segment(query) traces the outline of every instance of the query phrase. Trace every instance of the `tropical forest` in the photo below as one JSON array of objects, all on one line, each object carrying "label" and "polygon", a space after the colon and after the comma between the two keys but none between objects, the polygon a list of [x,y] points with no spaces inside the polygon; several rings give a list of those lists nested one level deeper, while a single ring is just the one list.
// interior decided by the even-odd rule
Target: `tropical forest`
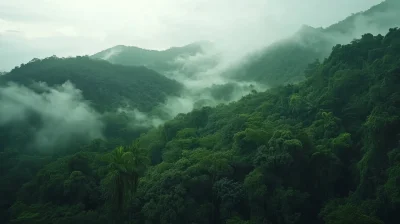
[{"label": "tropical forest", "polygon": [[[59,35],[46,39],[44,46],[33,34],[39,35],[42,16],[32,13],[25,24],[21,13],[7,13],[7,9],[34,10],[13,2],[0,4],[0,70],[0,119],[0,223],[13,224],[399,224],[400,218],[400,0],[355,1],[354,6],[365,7],[331,23],[317,28],[310,25],[302,25],[272,41],[260,37],[260,45],[252,45],[250,41],[238,48],[241,35],[230,35],[221,46],[218,41],[202,40],[201,30],[214,19],[227,19],[216,2],[235,11],[238,3],[241,12],[249,16],[256,5],[216,0],[215,4],[204,0],[196,9],[207,22],[201,23],[195,15],[183,25],[168,17],[160,16],[161,30],[180,29],[180,37],[163,35],[158,42],[188,37],[193,33],[199,38],[191,43],[154,50],[136,47],[136,43],[150,43],[155,31],[145,32],[150,25],[136,28],[142,33],[128,45],[119,44],[92,52],[63,55],[61,48],[50,50],[51,46],[65,45],[70,51],[69,38],[75,43],[80,41],[78,34],[69,36],[71,29],[63,29],[66,38]],[[192,16],[175,4],[187,2],[179,0],[170,0],[168,8],[179,19]],[[65,3],[65,11],[51,21],[62,22],[63,18],[82,17],[68,13],[72,3]],[[116,0],[114,4],[104,6],[104,10],[114,8],[121,2],[121,13],[129,6],[142,4]],[[317,4],[338,5],[346,1],[305,0],[302,4]],[[38,0],[37,7],[44,17],[53,3],[42,9],[47,1]],[[314,19],[339,13],[340,10],[326,10],[325,15],[307,15]],[[76,7],[101,7],[89,0]],[[34,36],[18,36],[18,28]],[[140,23],[152,24],[155,17],[149,17]],[[235,19],[234,27],[247,26]],[[112,19],[99,26],[106,30]],[[268,9],[260,6],[258,10],[267,13]],[[139,39],[145,33],[149,41]],[[284,0],[280,4],[291,5],[290,1]],[[270,0],[267,5],[272,7],[274,1]],[[243,31],[243,35],[257,35]],[[136,32],[124,30],[127,35]],[[86,50],[74,45],[76,50]]]}]

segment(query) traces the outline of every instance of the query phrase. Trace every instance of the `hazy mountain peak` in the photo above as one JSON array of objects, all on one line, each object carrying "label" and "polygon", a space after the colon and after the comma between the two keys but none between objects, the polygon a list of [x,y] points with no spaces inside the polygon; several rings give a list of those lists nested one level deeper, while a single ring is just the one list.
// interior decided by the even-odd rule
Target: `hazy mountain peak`
[{"label": "hazy mountain peak", "polygon": [[303,24],[300,28],[293,36],[297,36],[301,35],[299,36],[306,35],[314,35],[318,33],[321,33],[323,30],[323,28],[319,27],[320,28],[316,28],[308,25]]},{"label": "hazy mountain peak", "polygon": [[202,52],[206,49],[212,48],[213,44],[208,41],[198,41],[184,46],[178,47],[172,47],[168,49],[164,50],[153,50],[140,48],[135,46],[131,46],[119,45],[113,47],[102,51],[91,56],[92,58],[106,60],[114,64],[128,65],[139,66],[146,66],[155,70],[159,72],[163,73],[177,69],[176,65],[174,65],[174,61],[183,56],[192,56]]},{"label": "hazy mountain peak", "polygon": [[199,40],[201,41],[197,41],[184,46],[183,47],[183,48],[188,47],[201,47],[206,48],[213,47],[214,45],[214,43],[210,41],[206,40]]}]

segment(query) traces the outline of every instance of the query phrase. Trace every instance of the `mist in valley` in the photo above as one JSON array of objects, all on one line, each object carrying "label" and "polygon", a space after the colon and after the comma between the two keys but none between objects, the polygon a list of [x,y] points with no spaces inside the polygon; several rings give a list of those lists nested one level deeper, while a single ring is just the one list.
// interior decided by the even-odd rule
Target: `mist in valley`
[{"label": "mist in valley", "polygon": [[[122,44],[160,50],[167,49],[171,46],[179,46],[200,40],[208,40],[203,42],[202,51],[192,55],[183,55],[166,62],[176,69],[159,73],[184,85],[179,96],[168,96],[164,102],[153,108],[151,112],[145,112],[130,105],[122,106],[108,113],[122,114],[130,118],[132,127],[151,127],[158,126],[171,119],[180,113],[186,113],[205,106],[212,106],[239,100],[247,94],[264,91],[269,88],[269,84],[249,80],[237,79],[235,69],[242,67],[277,43],[288,41],[309,47],[315,44],[309,34],[305,35],[301,27],[305,24],[315,27],[327,27],[336,21],[342,20],[351,12],[364,10],[381,1],[354,1],[347,7],[340,6],[348,1],[335,2],[327,1],[309,1],[305,4],[295,1],[256,0],[251,2],[218,0],[210,4],[203,1],[177,1],[173,4],[158,0],[136,3],[120,0],[111,7],[106,4],[94,8],[89,6],[93,1],[80,2],[80,8],[74,8],[72,3],[62,0],[58,4],[48,3],[49,8],[53,7],[56,11],[40,9],[35,13],[21,14],[28,11],[29,3],[25,5],[4,2],[0,3],[2,9],[0,16],[0,57],[7,59],[0,62],[0,68],[7,70],[34,57],[43,57],[52,54],[60,56],[72,56],[78,54],[91,54],[106,48],[113,44],[118,45]],[[315,35],[318,41],[324,40],[332,44],[321,50],[327,56],[331,47],[338,43],[344,44],[366,32],[381,33],[387,32],[386,28],[370,22],[371,18],[360,15],[352,20],[354,28],[349,32],[339,32],[310,27],[310,31]],[[94,126],[99,129],[94,132],[85,130],[81,132],[90,137],[101,137],[101,124],[96,123],[100,114],[82,103],[91,131]],[[90,9],[85,18],[70,18],[67,13],[78,13],[86,5]],[[108,60],[122,52],[122,48],[114,47],[104,55],[103,59]],[[61,118],[70,112],[69,107],[56,107],[54,114]],[[381,13],[373,16],[394,19],[395,13]],[[59,105],[68,105],[72,98],[65,97],[59,99]],[[114,25],[121,22],[132,22],[128,27]],[[37,95],[37,99],[48,100],[46,95]],[[153,19],[141,19],[150,13]],[[312,14],[309,10],[316,10],[318,6],[319,13]],[[43,129],[38,132],[46,134],[46,124]],[[53,23],[44,22],[51,16]],[[26,105],[22,105],[20,111],[25,111]],[[68,118],[62,120],[70,126]],[[101,13],[110,17],[100,18]],[[340,10],[332,10],[332,7],[340,7]],[[58,105],[47,104],[46,108]],[[63,137],[54,136],[49,138],[55,139]],[[20,11],[15,11],[16,7],[21,7]],[[103,21],[102,27],[96,24]],[[142,9],[148,9],[151,4],[152,11]],[[78,121],[72,120],[72,126]],[[14,102],[14,106],[22,103]],[[96,19],[95,24],[90,23]]]},{"label": "mist in valley", "polygon": [[45,150],[50,150],[68,144],[72,141],[78,141],[78,139],[87,140],[98,138],[102,138],[102,133],[104,125],[101,120],[101,115],[93,109],[88,101],[84,100],[80,90],[75,88],[71,82],[67,82],[62,85],[54,88],[49,87],[44,83],[36,83],[30,88],[13,83],[8,83],[7,85],[0,87],[0,126],[6,125],[11,126],[20,123],[26,123],[31,124],[23,130],[28,135],[31,131],[34,137],[31,142],[27,142],[30,147]]},{"label": "mist in valley", "polygon": [[278,223],[282,224],[337,223],[371,224],[398,223],[400,211],[400,92],[400,18],[400,0],[213,0],[34,0],[0,0],[0,223],[136,223],[184,224],[188,223],[237,224]]}]

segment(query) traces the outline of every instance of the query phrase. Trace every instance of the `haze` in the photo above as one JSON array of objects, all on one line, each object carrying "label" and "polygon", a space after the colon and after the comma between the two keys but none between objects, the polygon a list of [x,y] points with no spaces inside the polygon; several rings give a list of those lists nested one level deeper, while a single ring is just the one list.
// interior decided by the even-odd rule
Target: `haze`
[{"label": "haze", "polygon": [[71,56],[94,53],[109,47],[120,44],[137,46],[152,49],[163,49],[173,46],[179,46],[200,40],[206,40],[244,47],[250,44],[259,46],[290,34],[302,24],[310,25],[315,27],[326,26],[343,19],[352,13],[368,9],[382,0],[339,0],[335,1],[327,0],[254,0],[250,1],[228,0],[216,0],[212,1],[200,0],[138,0],[134,1],[122,0],[107,1],[103,0],[22,0],[14,1],[0,0],[0,70],[8,70],[21,63],[25,63],[35,57],[41,58],[53,55],[62,56]]}]

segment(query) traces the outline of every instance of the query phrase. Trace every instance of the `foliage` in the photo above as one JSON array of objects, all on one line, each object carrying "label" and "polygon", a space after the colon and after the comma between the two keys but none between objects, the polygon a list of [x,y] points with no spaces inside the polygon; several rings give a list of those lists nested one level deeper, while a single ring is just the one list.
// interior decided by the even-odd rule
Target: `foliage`
[{"label": "foliage", "polygon": [[[262,223],[295,224],[324,223],[331,224],[346,223],[393,224],[399,221],[400,202],[400,30],[392,28],[386,36],[367,34],[349,44],[335,46],[330,56],[322,62],[311,65],[307,71],[307,79],[299,84],[277,87],[261,93],[253,93],[234,103],[198,109],[186,114],[182,114],[167,123],[140,136],[132,145],[115,147],[119,142],[97,140],[91,143],[63,153],[39,154],[20,149],[16,143],[0,151],[1,181],[1,191],[5,198],[0,198],[3,223],[71,223],[75,222],[110,223],[142,223],[153,224],[182,223],[215,224],[230,223],[251,224]],[[6,195],[14,190],[19,193],[15,195]]]},{"label": "foliage", "polygon": [[103,181],[104,188],[106,188],[104,192],[111,201],[116,206],[117,210],[122,210],[127,200],[128,200],[136,193],[139,179],[140,176],[143,175],[145,169],[148,162],[147,156],[139,147],[139,142],[135,142],[128,147],[119,146],[110,154],[106,156],[106,160],[107,160],[109,164],[108,173],[106,177]]}]

